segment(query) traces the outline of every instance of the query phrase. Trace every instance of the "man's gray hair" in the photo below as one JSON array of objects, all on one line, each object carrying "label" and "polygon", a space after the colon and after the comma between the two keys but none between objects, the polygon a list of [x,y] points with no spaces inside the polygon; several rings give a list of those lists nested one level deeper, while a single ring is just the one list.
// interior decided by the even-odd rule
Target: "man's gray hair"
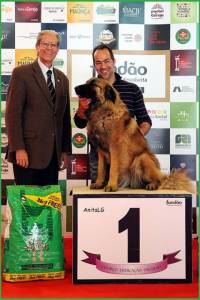
[{"label": "man's gray hair", "polygon": [[58,48],[60,46],[61,38],[60,36],[56,31],[52,30],[43,30],[39,32],[37,38],[36,42],[36,46],[38,46],[40,43],[43,36],[43,35],[48,34],[50,34],[56,36],[57,40],[57,44]]}]

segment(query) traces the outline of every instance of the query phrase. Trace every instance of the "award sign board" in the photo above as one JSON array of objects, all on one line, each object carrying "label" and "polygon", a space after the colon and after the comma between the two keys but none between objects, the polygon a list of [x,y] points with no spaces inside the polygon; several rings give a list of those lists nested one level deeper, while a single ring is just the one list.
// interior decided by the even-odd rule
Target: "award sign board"
[{"label": "award sign board", "polygon": [[115,193],[106,193],[101,190],[97,191],[93,191],[87,188],[75,188],[73,191],[73,283],[100,283],[111,282],[115,283],[144,282],[192,282],[192,254],[191,250],[192,244],[192,199],[191,195],[184,192],[170,191],[123,190]]}]

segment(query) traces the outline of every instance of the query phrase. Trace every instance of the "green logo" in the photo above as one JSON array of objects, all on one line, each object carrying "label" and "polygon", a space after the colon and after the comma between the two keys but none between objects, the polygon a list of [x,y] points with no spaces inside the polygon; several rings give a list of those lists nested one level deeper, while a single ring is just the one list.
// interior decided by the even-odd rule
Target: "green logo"
[{"label": "green logo", "polygon": [[170,104],[170,127],[173,128],[195,128],[196,126],[196,103],[185,102],[175,103],[175,102]]},{"label": "green logo", "polygon": [[171,22],[172,24],[183,23],[196,23],[197,19],[198,11],[198,5],[197,1],[193,2],[192,1],[188,2],[184,1],[177,1],[171,3]]},{"label": "green logo", "polygon": [[86,145],[87,139],[85,135],[81,133],[77,133],[73,136],[72,141],[73,145],[77,148],[82,148]]},{"label": "green logo", "polygon": [[176,34],[176,38],[177,42],[181,44],[185,44],[190,40],[191,36],[190,32],[186,29],[181,29],[179,30],[178,30]]}]

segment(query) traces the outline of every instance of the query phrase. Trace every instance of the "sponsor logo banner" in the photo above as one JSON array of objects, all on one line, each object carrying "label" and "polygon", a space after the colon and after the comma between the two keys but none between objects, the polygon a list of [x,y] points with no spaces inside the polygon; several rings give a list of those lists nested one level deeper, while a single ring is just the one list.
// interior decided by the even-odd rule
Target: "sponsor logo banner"
[{"label": "sponsor logo banner", "polygon": [[157,154],[169,154],[170,152],[170,129],[156,129],[152,128],[149,132],[146,137],[148,141],[150,147],[153,152]]},{"label": "sponsor logo banner", "polygon": [[195,103],[179,102],[181,103],[171,103],[170,106],[170,127],[173,128],[194,128],[196,127],[196,123],[195,114],[196,107]]},{"label": "sponsor logo banner", "polygon": [[4,22],[10,22],[14,23],[15,21],[15,3],[13,2],[1,2],[1,21]]},{"label": "sponsor logo banner", "polygon": [[133,25],[129,24],[119,24],[119,50],[133,50],[131,49],[138,50],[144,50],[144,25],[137,24]]},{"label": "sponsor logo banner", "polygon": [[172,50],[170,51],[171,57],[170,61],[171,75],[178,76],[185,76],[196,75],[196,50]]},{"label": "sponsor logo banner", "polygon": [[2,49],[1,52],[1,69],[2,75],[11,75],[12,71],[15,66],[15,50],[13,49]]},{"label": "sponsor logo banner", "polygon": [[37,2],[16,2],[15,5],[15,21],[18,22],[41,22],[41,3]]},{"label": "sponsor logo banner", "polygon": [[197,81],[196,76],[171,76],[170,79],[170,98],[171,102],[181,102],[184,100],[186,100],[188,102],[195,102],[197,99],[196,91],[197,87]]},{"label": "sponsor logo banner", "polygon": [[146,108],[149,115],[152,121],[152,128],[170,128],[170,103],[161,103],[163,102],[153,103],[147,102],[146,104]]},{"label": "sponsor logo banner", "polygon": [[66,49],[67,47],[67,24],[57,23],[42,23],[41,26],[41,30],[54,30],[59,34],[61,38],[60,49]]},{"label": "sponsor logo banner", "polygon": [[13,23],[2,23],[2,36],[1,40],[2,42],[1,47],[4,49],[10,49],[15,48],[15,24]]},{"label": "sponsor logo banner", "polygon": [[170,25],[168,24],[164,24],[159,25],[144,25],[145,27],[145,33],[144,42],[145,40],[144,46],[146,50],[165,50],[170,49]]},{"label": "sponsor logo banner", "polygon": [[145,24],[169,24],[170,22],[170,3],[168,2],[159,2],[161,3],[153,2],[145,2]]},{"label": "sponsor logo banner", "polygon": [[186,169],[188,175],[192,180],[196,180],[196,156],[194,155],[172,155],[174,154],[170,155],[170,169],[178,169],[182,168]]},{"label": "sponsor logo banner", "polygon": [[2,75],[1,78],[1,96],[2,96],[1,100],[5,101],[6,100],[6,96],[8,91],[8,87],[11,76]]},{"label": "sponsor logo banner", "polygon": [[67,3],[57,2],[42,2],[42,11],[41,22],[44,23],[66,23],[67,21]]},{"label": "sponsor logo banner", "polygon": [[68,13],[67,20],[68,18],[68,23],[78,23],[83,22],[88,23],[92,23],[93,17],[93,3],[85,2],[68,2],[68,7],[67,11]]},{"label": "sponsor logo banner", "polygon": [[171,129],[170,132],[170,142],[171,140],[170,147],[170,153],[173,154],[196,154],[196,129],[191,129],[185,128],[183,129]]},{"label": "sponsor logo banner", "polygon": [[91,24],[81,24],[81,26],[77,23],[69,23],[68,26],[67,41],[67,45],[68,49],[75,49],[88,50],[93,49],[93,25]]},{"label": "sponsor logo banner", "polygon": [[72,153],[75,154],[87,154],[87,130],[85,129],[76,128],[72,128]]},{"label": "sponsor logo banner", "polygon": [[197,6],[197,2],[195,2],[189,1],[191,2],[171,2],[171,23],[196,23],[197,19],[197,13],[198,9]]},{"label": "sponsor logo banner", "polygon": [[195,49],[197,46],[197,38],[196,40],[197,34],[197,30],[196,24],[171,24],[170,31],[170,36],[171,38],[170,43],[170,47],[172,50],[187,49]]},{"label": "sponsor logo banner", "polygon": [[70,156],[69,155],[67,170],[67,178],[70,179],[87,179],[89,175],[87,154],[74,154]]},{"label": "sponsor logo banner", "polygon": [[95,2],[93,3],[94,7],[94,20],[93,18],[94,23],[102,23],[102,24],[106,23],[110,24],[115,23],[119,23],[119,3],[117,2],[111,2],[107,1],[109,2]]},{"label": "sponsor logo banner", "polygon": [[125,2],[127,3],[120,2],[119,7],[119,23],[124,24],[144,24],[144,3],[135,2],[137,3]]},{"label": "sponsor logo banner", "polygon": [[35,24],[29,23],[27,23],[25,27],[24,23],[16,23],[15,26],[15,35],[16,45],[16,49],[34,49],[35,47],[37,36],[39,31],[40,32],[41,30],[41,24],[39,23]]},{"label": "sponsor logo banner", "polygon": [[94,47],[100,44],[104,44],[109,46],[112,49],[118,49],[118,37],[119,33],[118,32],[119,28],[117,27],[120,25],[116,24],[94,24],[93,35],[93,45]]},{"label": "sponsor logo banner", "polygon": [[34,49],[25,49],[27,50],[16,49],[15,52],[15,65],[18,66],[19,66],[32,63],[36,58],[37,57],[36,50]]}]

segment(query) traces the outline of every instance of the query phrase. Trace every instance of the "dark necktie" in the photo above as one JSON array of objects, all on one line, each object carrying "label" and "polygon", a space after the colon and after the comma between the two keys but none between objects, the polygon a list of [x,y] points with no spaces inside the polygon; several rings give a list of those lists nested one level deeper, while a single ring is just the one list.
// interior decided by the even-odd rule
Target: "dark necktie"
[{"label": "dark necktie", "polygon": [[52,73],[51,69],[50,71],[49,69],[47,72],[47,84],[49,91],[50,92],[53,104],[55,104],[56,96],[55,90],[53,84],[51,77]]}]

